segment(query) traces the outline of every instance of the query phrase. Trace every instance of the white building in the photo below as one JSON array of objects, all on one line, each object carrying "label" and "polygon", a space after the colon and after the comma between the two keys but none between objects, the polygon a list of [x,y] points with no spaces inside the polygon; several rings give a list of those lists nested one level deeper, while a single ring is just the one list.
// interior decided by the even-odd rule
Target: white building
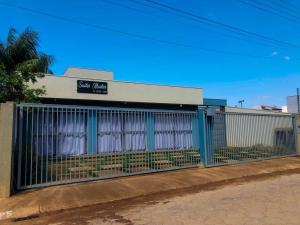
[{"label": "white building", "polygon": [[298,113],[298,106],[297,101],[297,97],[296,95],[294,96],[288,96],[287,99],[287,104],[288,112],[291,113]]}]

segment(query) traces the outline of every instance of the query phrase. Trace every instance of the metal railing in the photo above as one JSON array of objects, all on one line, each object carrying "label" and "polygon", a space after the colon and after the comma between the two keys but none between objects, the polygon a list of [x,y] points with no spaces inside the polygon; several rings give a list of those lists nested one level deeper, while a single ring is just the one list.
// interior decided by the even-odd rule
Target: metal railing
[{"label": "metal railing", "polygon": [[31,104],[19,104],[17,108],[17,133],[16,142],[17,186],[20,189],[59,184],[114,177],[197,166],[200,162],[199,148],[197,113],[192,111],[147,110],[139,109],[109,108],[73,106]]},{"label": "metal railing", "polygon": [[[38,104],[18,104],[17,109],[15,147],[16,180],[18,189],[22,189],[91,180],[170,170],[197,166],[200,162],[200,143],[203,162],[208,167],[221,165],[232,164],[292,155],[296,154],[295,132],[296,132],[295,118],[291,115],[275,114],[259,114],[220,112],[204,116],[203,124],[199,119],[199,114],[195,111],[163,110],[73,106]],[[205,137],[202,139],[203,132]]]},{"label": "metal railing", "polygon": [[216,112],[213,116],[205,118],[207,122],[206,126],[207,142],[205,165],[210,166],[214,166],[239,163],[292,155],[296,155],[295,138],[295,119],[292,115],[272,114],[258,114],[223,112]]}]

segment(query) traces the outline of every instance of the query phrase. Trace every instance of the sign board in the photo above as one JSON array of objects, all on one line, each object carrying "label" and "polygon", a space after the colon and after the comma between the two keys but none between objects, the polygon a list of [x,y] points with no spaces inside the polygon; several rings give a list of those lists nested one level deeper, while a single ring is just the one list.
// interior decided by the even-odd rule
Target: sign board
[{"label": "sign board", "polygon": [[80,93],[100,94],[108,94],[108,86],[107,82],[99,82],[93,81],[81,80],[77,80],[77,92]]}]

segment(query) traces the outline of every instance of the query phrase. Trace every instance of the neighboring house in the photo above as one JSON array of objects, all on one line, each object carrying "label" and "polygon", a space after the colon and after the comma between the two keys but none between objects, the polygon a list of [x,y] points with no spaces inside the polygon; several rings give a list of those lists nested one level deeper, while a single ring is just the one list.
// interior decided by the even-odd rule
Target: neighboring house
[{"label": "neighboring house", "polygon": [[254,108],[247,108],[231,107],[226,107],[225,110],[227,112],[235,112],[239,113],[256,114],[265,114],[278,115],[282,114],[286,115],[288,113],[282,112],[282,109],[278,110],[266,110]]},{"label": "neighboring house", "polygon": [[258,105],[254,107],[254,109],[261,110],[269,111],[273,111],[282,112],[282,108],[280,107],[275,106],[263,105]]},{"label": "neighboring house", "polygon": [[288,112],[291,113],[298,113],[298,104],[300,104],[299,102],[297,105],[297,97],[296,95],[294,96],[288,96],[287,99],[287,104]]},{"label": "neighboring house", "polygon": [[282,106],[282,112],[287,113],[288,113],[288,107],[286,106]]},{"label": "neighboring house", "polygon": [[[224,111],[231,114],[224,119],[227,132],[226,131],[227,146],[249,146],[257,144],[261,142],[265,145],[272,146],[276,141],[276,136],[285,133],[290,137],[292,129],[290,123],[290,117],[288,117],[289,113],[284,113],[280,111],[266,110],[262,110],[242,108],[230,107],[226,107]],[[278,115],[283,115],[280,125],[276,119]],[[255,117],[251,117],[251,121],[247,115],[247,114],[252,115],[250,114],[258,115]],[[237,116],[243,112],[243,116]],[[238,123],[235,122],[238,117],[239,119]],[[242,130],[243,134],[244,135],[240,135]],[[274,132],[266,132],[272,130]],[[264,115],[266,116],[259,116]]]}]

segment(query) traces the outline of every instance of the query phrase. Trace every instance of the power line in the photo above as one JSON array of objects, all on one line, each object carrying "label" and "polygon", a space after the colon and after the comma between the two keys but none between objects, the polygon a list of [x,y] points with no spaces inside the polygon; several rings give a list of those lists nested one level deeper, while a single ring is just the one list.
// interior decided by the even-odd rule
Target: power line
[{"label": "power line", "polygon": [[258,5],[260,5],[268,9],[271,9],[280,13],[283,15],[285,15],[299,19],[298,13],[294,14],[294,12],[292,11],[284,5],[281,5],[280,8],[277,8],[273,6],[274,4],[273,0],[272,2],[268,1],[264,2],[260,2],[256,0],[253,0],[253,2],[254,2]]},{"label": "power line", "polygon": [[[213,30],[202,27],[200,28],[203,30],[205,30],[211,32],[212,32],[223,35],[221,36],[223,37],[227,37],[241,41],[245,42],[252,43],[263,46],[273,47],[282,48],[282,47],[272,43],[265,43],[260,40],[251,40],[250,37],[244,37],[246,38],[241,37],[238,33],[239,36],[230,35],[230,34]],[[155,16],[155,18],[161,18],[165,20],[166,18],[167,17],[158,16],[146,11],[134,8],[123,4],[117,3],[113,1],[107,0],[99,0],[101,1],[109,4],[127,9],[144,14],[149,15]],[[145,6],[150,7],[156,9],[156,8],[149,5],[145,5]],[[194,21],[196,20],[192,18],[188,18],[186,18],[190,20],[191,19]],[[167,12],[173,15],[171,12],[163,10],[165,12]],[[182,22],[180,21],[176,21],[172,20],[175,22]],[[199,22],[197,19],[196,22]]]},{"label": "power line", "polygon": [[120,7],[134,11],[144,14],[149,15],[150,13],[146,11],[131,7],[127,5],[121,4],[118,2],[116,2],[108,0],[99,0],[101,1],[105,3],[106,3],[116,6]]},{"label": "power line", "polygon": [[173,7],[169,5],[164,4],[156,1],[150,0],[143,0],[144,2],[148,2],[158,6],[161,7],[168,9],[172,11],[178,12],[188,16],[196,18],[202,21],[209,22],[209,23],[217,25],[237,32],[246,34],[251,36],[255,36],[266,40],[272,41],[283,44],[296,47],[299,48],[300,46],[295,44],[290,43],[276,39],[259,34],[254,32],[248,31],[244,29],[230,25],[220,22],[201,16],[195,14],[187,11],[182,10],[178,8]]},{"label": "power line", "polygon": [[[292,22],[298,23],[299,24],[300,22],[300,17],[290,14],[286,12],[281,11],[267,4],[256,2],[258,1],[252,0],[251,2],[243,0],[235,0],[238,2],[242,4],[246,5],[264,12],[274,15]],[[297,20],[298,18],[299,20]]]},{"label": "power line", "polygon": [[291,6],[291,10],[292,9],[295,11],[299,11],[300,10],[300,6],[298,6],[294,4],[289,1],[286,1],[280,0],[281,3],[285,5],[286,5],[286,4]]},{"label": "power line", "polygon": [[159,43],[188,48],[199,50],[204,52],[208,52],[220,54],[229,55],[248,57],[252,58],[269,59],[273,58],[274,57],[267,56],[255,55],[246,53],[229,51],[225,51],[217,49],[207,48],[200,46],[191,45],[183,43],[175,42],[156,38],[139,34],[120,30],[85,22],[69,18],[48,13],[33,9],[21,6],[13,5],[1,2],[0,1],[0,5],[25,11],[45,16],[59,20],[71,23],[89,27],[114,33],[116,33],[140,39]]},{"label": "power line", "polygon": [[[177,8],[174,7],[166,4],[151,0],[141,0],[143,1],[157,6],[161,8],[164,8],[189,17],[197,19],[199,21],[210,24],[215,25],[224,29],[224,28],[231,31],[232,32],[250,36],[254,37],[259,38],[266,41],[271,41],[275,43],[283,45],[287,47],[296,48],[300,48],[300,46],[296,44],[291,43],[284,41],[279,40],[274,38],[259,34],[255,32],[249,31],[242,28],[237,27],[227,24],[213,20],[203,16],[200,16],[196,14]],[[138,2],[134,0],[133,0],[129,0],[131,1]]]},{"label": "power line", "polygon": [[283,9],[287,10],[288,11],[293,14],[294,12],[296,15],[299,14],[300,10],[299,12],[300,8],[297,9],[297,7],[293,6],[292,7],[288,1],[283,1],[279,0],[279,1],[268,0],[266,1],[270,3],[268,4],[276,5]]},{"label": "power line", "polygon": [[[141,2],[137,0],[129,0],[129,1],[148,7],[158,10],[168,13],[172,15],[180,16],[186,19],[192,20],[199,23],[211,25],[212,24],[205,21],[202,21],[193,17],[182,15],[172,11],[168,11],[168,9],[157,7]],[[262,42],[267,40],[262,40],[258,39],[254,41],[255,42],[261,45],[270,46],[280,48],[287,48],[287,47],[291,48],[291,46],[288,46],[284,45],[284,46],[273,43],[270,43],[270,41],[266,42]],[[250,37],[246,36],[246,39],[241,37],[241,35],[244,35],[245,37],[245,34],[236,32],[230,29],[227,29],[224,27],[221,28],[225,30],[235,34],[239,35],[238,37],[234,36],[231,36],[235,39],[243,41],[251,42],[251,40],[248,39],[254,37]],[[230,36],[231,35],[225,34],[226,36]],[[297,46],[298,49],[300,46]],[[257,42],[260,41],[262,41],[261,42]],[[252,40],[253,43],[253,39]]]}]

